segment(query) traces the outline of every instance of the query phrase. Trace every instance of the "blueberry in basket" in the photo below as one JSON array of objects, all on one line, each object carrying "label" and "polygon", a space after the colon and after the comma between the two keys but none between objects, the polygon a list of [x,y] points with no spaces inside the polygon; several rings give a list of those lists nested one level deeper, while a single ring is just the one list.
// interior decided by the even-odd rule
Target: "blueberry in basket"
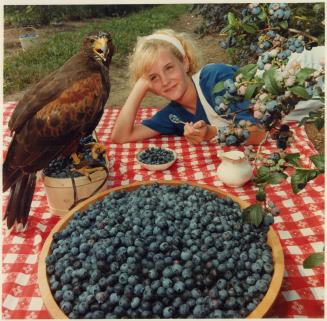
[{"label": "blueberry in basket", "polygon": [[167,169],[174,163],[176,159],[176,152],[170,149],[157,147],[149,147],[143,151],[139,152],[136,157],[137,161],[145,168],[151,170],[163,170]]},{"label": "blueberry in basket", "polygon": [[214,193],[201,188],[184,184],[176,186],[161,185],[156,183],[149,186],[142,186],[132,191],[115,191],[93,204],[83,211],[77,212],[61,231],[54,233],[49,254],[46,258],[46,266],[49,285],[54,298],[61,310],[70,318],[90,319],[101,318],[245,318],[256,308],[268,290],[274,270],[271,247],[267,244],[267,232],[270,224],[263,223],[258,226],[242,222],[240,205],[229,198],[221,198]]},{"label": "blueberry in basket", "polygon": [[[70,156],[69,157],[63,158],[59,157],[55,159],[49,163],[48,167],[43,170],[43,175],[54,178],[68,178],[75,177],[73,178],[84,176],[78,172],[74,171],[74,165],[72,160]],[[92,161],[91,148],[89,144],[96,142],[95,138],[91,135],[80,138],[80,143],[79,148],[77,152],[79,156],[81,156],[84,160],[88,161]],[[105,166],[106,164],[105,158],[100,154],[97,160],[102,166]]]}]

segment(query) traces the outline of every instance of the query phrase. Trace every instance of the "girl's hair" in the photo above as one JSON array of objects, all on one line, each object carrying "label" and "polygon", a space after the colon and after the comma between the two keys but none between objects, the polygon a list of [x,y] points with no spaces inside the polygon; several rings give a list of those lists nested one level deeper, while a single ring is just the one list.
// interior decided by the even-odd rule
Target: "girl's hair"
[{"label": "girl's hair", "polygon": [[[174,56],[182,62],[184,57],[178,49],[172,44],[164,40],[154,39],[146,39],[146,37],[139,37],[130,60],[129,68],[131,84],[134,84],[155,62],[158,55],[158,50],[162,48],[168,48]],[[189,69],[188,74],[192,75],[197,72],[200,66],[200,51],[197,49],[193,39],[187,33],[178,33],[171,29],[161,29],[154,32],[153,34],[162,34],[177,38],[183,46],[186,55],[189,61]]]}]

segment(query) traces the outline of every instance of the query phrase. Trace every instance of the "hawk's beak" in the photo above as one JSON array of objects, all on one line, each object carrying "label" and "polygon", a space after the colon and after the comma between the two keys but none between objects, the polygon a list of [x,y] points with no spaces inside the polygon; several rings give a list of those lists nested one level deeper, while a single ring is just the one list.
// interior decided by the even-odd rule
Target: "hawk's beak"
[{"label": "hawk's beak", "polygon": [[94,50],[98,56],[100,56],[103,61],[106,62],[106,61],[109,51],[108,45],[106,39],[102,39],[104,38],[98,40],[96,46],[95,45]]}]

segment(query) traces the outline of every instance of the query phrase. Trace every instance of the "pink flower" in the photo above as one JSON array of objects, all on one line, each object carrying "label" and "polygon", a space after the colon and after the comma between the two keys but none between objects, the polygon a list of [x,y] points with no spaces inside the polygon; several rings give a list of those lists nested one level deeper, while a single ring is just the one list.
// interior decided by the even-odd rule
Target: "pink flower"
[{"label": "pink flower", "polygon": [[239,87],[237,92],[239,93],[237,94],[244,96],[246,92],[247,88],[247,86],[243,85]]},{"label": "pink flower", "polygon": [[263,117],[263,113],[261,111],[257,110],[256,110],[253,115],[255,118],[260,119]]}]

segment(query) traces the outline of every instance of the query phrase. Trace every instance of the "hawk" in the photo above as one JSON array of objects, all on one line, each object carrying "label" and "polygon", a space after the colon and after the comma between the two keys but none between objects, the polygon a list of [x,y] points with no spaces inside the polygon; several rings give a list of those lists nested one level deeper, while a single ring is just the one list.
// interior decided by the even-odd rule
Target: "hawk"
[{"label": "hawk", "polygon": [[36,183],[36,172],[48,166],[49,162],[59,157],[66,157],[78,151],[80,139],[91,134],[101,119],[110,92],[109,67],[114,50],[111,34],[104,32],[90,33],[83,39],[80,51],[69,59],[65,64],[44,78],[26,92],[17,105],[9,121],[9,127],[12,137],[3,166],[3,191],[10,189],[9,199],[4,218],[9,229],[16,223],[20,223],[25,226],[27,221]]}]

